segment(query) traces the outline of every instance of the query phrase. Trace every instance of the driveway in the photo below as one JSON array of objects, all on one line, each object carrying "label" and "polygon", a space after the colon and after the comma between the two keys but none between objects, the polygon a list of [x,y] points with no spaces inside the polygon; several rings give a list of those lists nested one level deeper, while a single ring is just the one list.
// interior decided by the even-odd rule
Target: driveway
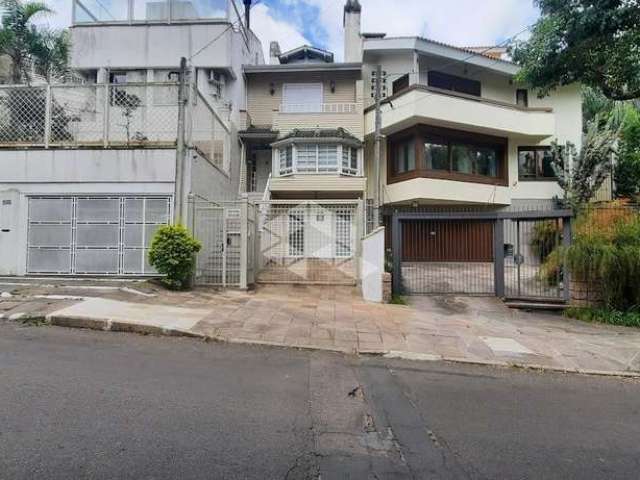
[{"label": "driveway", "polygon": [[[358,354],[380,354],[392,357],[426,360],[442,360],[507,366],[511,365],[586,373],[640,375],[640,329],[588,324],[568,319],[556,314],[512,310],[493,297],[423,296],[410,297],[408,306],[364,303],[355,287],[264,286],[253,292],[198,290],[191,292],[170,292],[147,286],[140,292],[129,288],[110,291],[84,293],[83,298],[64,296],[78,294],[78,286],[55,288],[56,301],[65,303],[51,305],[51,292],[38,288],[40,302],[47,301],[46,315],[50,322],[59,325],[153,333],[184,334],[234,343],[248,343],[335,351]],[[14,306],[4,314],[6,318],[16,318],[15,311],[25,308],[36,311],[28,289],[22,289],[8,301]]]}]

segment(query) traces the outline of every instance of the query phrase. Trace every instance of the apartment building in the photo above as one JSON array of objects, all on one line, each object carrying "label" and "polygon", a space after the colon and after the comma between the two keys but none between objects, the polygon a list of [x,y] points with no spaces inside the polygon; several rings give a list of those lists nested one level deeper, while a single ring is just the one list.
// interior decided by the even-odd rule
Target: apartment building
[{"label": "apartment building", "polygon": [[[242,66],[264,63],[260,42],[246,24],[249,17],[234,0],[137,0],[128,2],[73,0],[71,67],[82,82],[37,86],[3,86],[0,91],[0,274],[113,275],[144,275],[156,273],[148,264],[146,252],[157,226],[176,221],[191,223],[192,214],[188,206],[193,199],[237,199],[240,176],[238,126],[245,100]],[[178,82],[182,57],[187,58],[183,153],[177,148],[179,136]]]}]

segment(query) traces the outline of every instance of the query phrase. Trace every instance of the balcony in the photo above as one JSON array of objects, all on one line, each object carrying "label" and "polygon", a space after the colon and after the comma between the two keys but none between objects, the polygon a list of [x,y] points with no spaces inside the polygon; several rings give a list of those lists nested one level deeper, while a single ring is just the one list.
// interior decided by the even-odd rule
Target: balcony
[{"label": "balcony", "polygon": [[[388,134],[396,132],[416,124],[421,123],[494,135],[507,136],[515,135],[532,137],[532,141],[545,139],[555,134],[555,116],[550,108],[526,108],[511,104],[417,84],[411,86],[391,97],[382,106],[382,132]],[[365,135],[373,134],[375,130],[375,110],[370,107],[365,113]]]},{"label": "balcony", "polygon": [[[139,84],[92,84],[88,85],[68,84],[37,86],[0,86],[0,148],[39,149],[119,148],[129,149],[150,148],[175,148],[177,143],[178,121],[178,85],[174,83],[143,83]],[[199,90],[189,89],[193,93],[185,112],[186,122],[186,143],[212,162],[222,167],[229,163],[229,127],[223,122]]]},{"label": "balcony", "polygon": [[285,135],[295,129],[332,128],[343,128],[358,138],[363,138],[363,128],[362,105],[358,103],[308,103],[304,104],[281,104],[278,110],[274,110],[273,129]]}]

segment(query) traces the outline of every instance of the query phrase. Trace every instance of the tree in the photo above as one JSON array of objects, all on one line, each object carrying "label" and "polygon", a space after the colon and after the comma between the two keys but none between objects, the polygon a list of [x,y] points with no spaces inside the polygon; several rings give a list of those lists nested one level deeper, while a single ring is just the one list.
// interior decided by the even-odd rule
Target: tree
[{"label": "tree", "polygon": [[11,77],[12,83],[30,82],[31,77],[30,68],[32,64],[32,47],[39,42],[38,31],[32,22],[39,17],[53,12],[44,3],[36,2],[22,2],[18,0],[1,0],[0,6],[4,11],[1,22],[3,26],[0,30],[0,54],[6,54],[11,60],[12,73]]},{"label": "tree", "polygon": [[41,29],[33,36],[30,50],[36,72],[45,77],[49,84],[53,78],[58,78],[65,77],[69,72],[69,61],[71,44],[68,30],[61,30]]},{"label": "tree", "polygon": [[532,34],[529,40],[517,43],[512,50],[513,60],[523,67],[518,75],[518,80],[530,85],[543,95],[560,86],[579,82],[599,89],[610,100],[625,100],[640,98],[640,11],[638,0],[533,0],[541,9],[541,17],[532,28]]},{"label": "tree", "polygon": [[612,158],[616,151],[615,146],[618,136],[618,132],[606,126],[602,127],[596,122],[591,122],[582,148],[578,154],[575,145],[568,143],[563,146],[556,142],[552,142],[553,167],[558,179],[558,183],[564,192],[564,201],[572,208],[577,211],[592,199],[611,171]]},{"label": "tree", "polygon": [[640,193],[640,112],[632,106],[628,106],[620,131],[620,141],[618,154],[614,172],[614,178],[616,186],[615,196],[625,198],[636,198]]}]

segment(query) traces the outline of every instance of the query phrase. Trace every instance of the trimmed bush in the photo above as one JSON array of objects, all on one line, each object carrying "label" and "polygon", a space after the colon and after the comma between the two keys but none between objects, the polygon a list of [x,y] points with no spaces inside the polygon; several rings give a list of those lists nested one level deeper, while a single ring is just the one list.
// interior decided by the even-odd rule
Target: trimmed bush
[{"label": "trimmed bush", "polygon": [[154,235],[148,255],[149,263],[161,274],[166,276],[161,280],[168,288],[178,290],[188,288],[194,268],[195,260],[195,254],[200,251],[201,245],[199,241],[193,238],[189,231],[183,225],[166,225],[158,229]]}]

